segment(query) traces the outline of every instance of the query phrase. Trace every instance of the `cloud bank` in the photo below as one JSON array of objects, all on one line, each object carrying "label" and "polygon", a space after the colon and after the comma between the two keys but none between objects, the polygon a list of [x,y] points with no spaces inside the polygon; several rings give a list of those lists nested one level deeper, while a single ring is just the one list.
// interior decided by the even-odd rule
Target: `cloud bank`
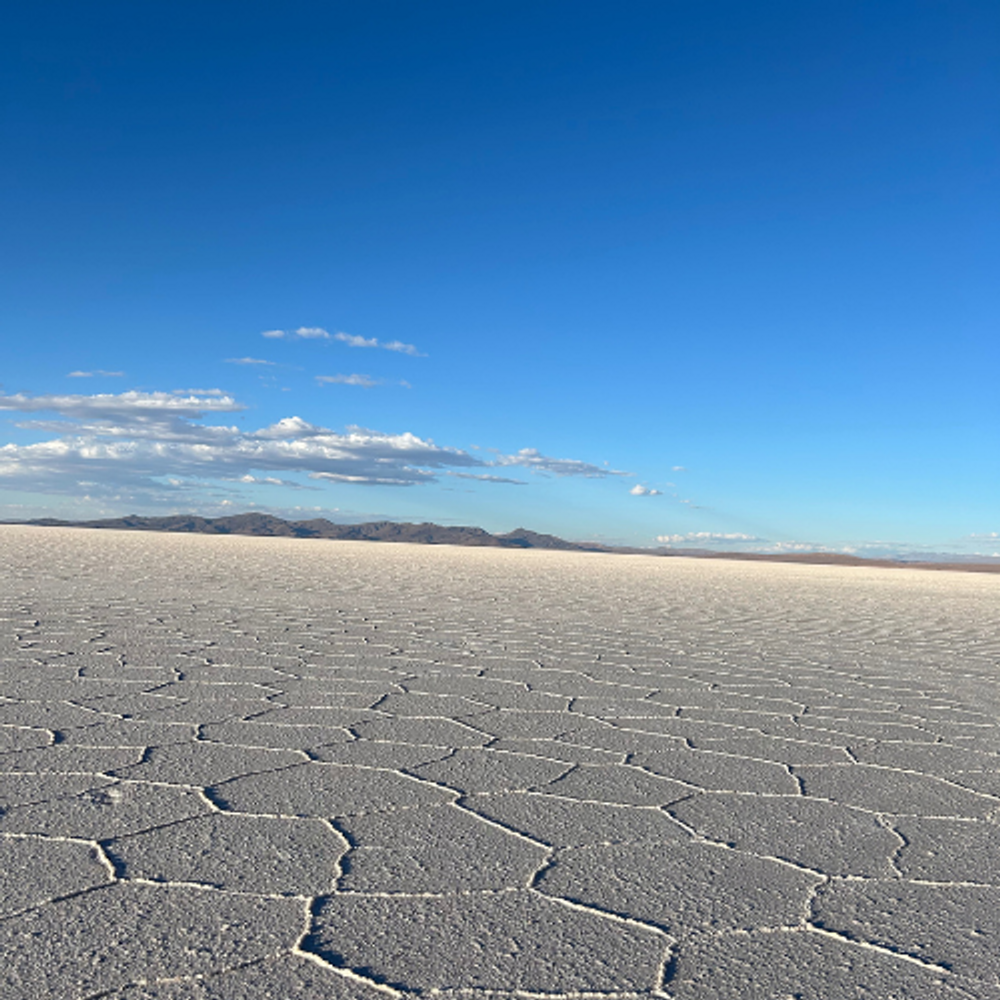
[{"label": "cloud bank", "polygon": [[22,393],[11,395],[0,395],[0,409],[22,412],[54,412],[64,417],[110,421],[120,419],[132,422],[141,422],[153,419],[168,420],[178,418],[199,419],[209,412],[232,412],[244,409],[243,405],[221,390],[179,390],[172,392],[147,392],[132,391],[116,394],[77,395],[73,394],[30,395]]},{"label": "cloud bank", "polygon": [[28,415],[45,414],[44,418],[18,421],[20,428],[55,435],[47,441],[0,446],[0,487],[60,495],[102,497],[121,501],[176,502],[179,494],[203,492],[207,485],[235,483],[290,486],[302,485],[281,477],[293,472],[313,480],[362,485],[411,486],[433,482],[445,474],[492,483],[525,484],[484,470],[497,466],[516,466],[561,476],[600,477],[625,474],[578,460],[550,458],[531,448],[486,462],[461,449],[437,445],[433,440],[409,432],[389,433],[353,426],[338,432],[293,415],[254,430],[223,424],[205,424],[204,417],[228,415],[245,409],[241,402],[219,389],[84,395],[0,395],[0,409]]}]

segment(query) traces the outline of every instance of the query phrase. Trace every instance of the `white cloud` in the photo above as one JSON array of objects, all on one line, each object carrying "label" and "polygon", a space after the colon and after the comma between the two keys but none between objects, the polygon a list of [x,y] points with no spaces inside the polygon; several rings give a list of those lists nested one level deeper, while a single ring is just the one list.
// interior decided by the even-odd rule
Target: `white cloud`
[{"label": "white cloud", "polygon": [[120,394],[62,395],[53,394],[33,396],[22,393],[11,395],[0,394],[0,410],[11,410],[21,412],[54,412],[66,417],[102,420],[138,420],[179,417],[197,419],[211,412],[230,412],[242,410],[244,406],[220,390],[179,390],[173,393],[128,391]]},{"label": "white cloud", "polygon": [[313,490],[317,487],[310,487],[293,481],[270,476],[255,476],[248,473],[238,477],[238,482],[249,485],[253,484],[264,485],[280,486],[297,490]]},{"label": "white cloud", "polygon": [[485,466],[484,462],[459,449],[443,447],[411,433],[391,434],[352,426],[339,433],[292,416],[255,431],[198,422],[205,414],[236,411],[244,407],[229,396],[130,392],[117,395],[0,395],[0,409],[31,413],[51,411],[63,419],[31,422],[29,426],[58,435],[49,440],[27,445],[0,445],[0,486],[74,496],[80,496],[83,482],[88,495],[165,502],[183,492],[204,491],[208,482],[238,481],[247,475],[275,486],[273,473],[300,472],[314,478],[340,482],[405,486],[431,481],[443,470]]},{"label": "white cloud", "polygon": [[379,341],[375,338],[367,338],[357,335],[351,335],[343,332],[339,332],[334,335],[334,339],[346,343],[349,347],[362,348],[375,348],[379,346]]},{"label": "white cloud", "polygon": [[657,536],[657,541],[667,544],[688,543],[696,542],[704,544],[708,543],[731,542],[745,543],[750,542],[762,542],[767,540],[745,533],[720,533],[701,531],[703,532],[690,532],[682,534],[670,534]]},{"label": "white cloud", "polygon": [[364,374],[336,374],[338,375],[326,376],[327,375],[316,376],[316,381],[325,384],[335,384],[355,386],[370,388],[383,384],[383,381]]},{"label": "white cloud", "polygon": [[671,471],[678,472],[683,472],[687,471],[686,468],[680,465],[676,465],[671,467]]},{"label": "white cloud", "polygon": [[331,339],[331,335],[327,330],[317,327],[300,327],[294,330],[284,330],[278,329],[262,331],[262,336],[271,339]]},{"label": "white cloud", "polygon": [[77,370],[69,372],[67,377],[76,378],[107,377],[124,377],[126,372],[120,371],[97,370],[91,371],[86,371]]},{"label": "white cloud", "polygon": [[816,553],[858,555],[867,558],[908,558],[927,556],[926,552],[918,551],[914,546],[887,542],[858,542],[851,544],[826,545],[819,543],[790,540],[773,541],[746,533],[722,533],[702,531],[658,536],[656,540],[668,546],[683,545],[711,549],[722,552],[739,552],[766,555],[787,555]]},{"label": "white cloud", "polygon": [[325,433],[325,429],[316,425],[311,424],[299,417],[295,416],[280,419],[277,423],[253,432],[253,436],[262,439],[278,439],[287,438],[298,439],[318,436]]},{"label": "white cloud", "polygon": [[201,508],[245,485],[293,485],[283,476],[294,472],[318,481],[403,486],[432,482],[444,475],[490,483],[526,484],[491,471],[497,466],[518,466],[558,476],[606,477],[626,474],[575,459],[555,459],[530,448],[489,461],[409,432],[388,433],[351,425],[339,432],[291,415],[256,430],[204,419],[245,409],[242,403],[217,388],[168,392],[127,392],[116,394],[0,394],[0,409],[31,417],[17,425],[52,435],[49,439],[30,444],[0,444],[0,487],[103,502],[161,505],[196,502]]},{"label": "white cloud", "polygon": [[637,484],[629,491],[632,496],[657,496],[662,495],[661,491],[659,490],[647,487],[640,484]]},{"label": "white cloud", "polygon": [[339,483],[359,485],[372,485],[405,486],[435,481],[433,473],[427,470],[415,469],[409,469],[405,477],[389,474],[379,476],[377,472],[367,471],[363,473],[355,474],[344,472],[333,473],[327,472],[316,472],[310,474],[311,478]]},{"label": "white cloud", "polygon": [[354,348],[376,348],[417,357],[425,357],[415,345],[396,340],[381,342],[376,338],[350,334],[341,331],[331,334],[326,329],[318,327],[301,327],[294,330],[283,330],[279,329],[262,331],[264,338],[293,340],[300,339],[314,339],[335,340]]},{"label": "white cloud", "polygon": [[502,484],[527,485],[527,481],[513,479],[489,474],[477,474],[449,471],[446,474],[453,477],[492,483]]},{"label": "white cloud", "polygon": [[422,356],[414,345],[401,342],[402,341],[394,340],[380,345],[383,349],[412,356]]},{"label": "white cloud", "polygon": [[362,336],[349,334],[342,332],[337,332],[333,338],[355,348],[378,348],[412,356],[423,356],[414,345],[395,340],[387,342],[381,342],[376,338],[366,338]]},{"label": "white cloud", "polygon": [[521,466],[536,471],[551,473],[559,477],[576,476],[587,478],[602,478],[610,476],[625,476],[629,473],[591,464],[580,460],[570,459],[558,459],[543,455],[536,448],[523,448],[513,455],[499,455],[491,464],[498,466]]},{"label": "white cloud", "polygon": [[276,366],[276,362],[250,357],[245,357],[241,358],[230,358],[226,359],[226,363],[241,365],[251,365],[272,366]]}]

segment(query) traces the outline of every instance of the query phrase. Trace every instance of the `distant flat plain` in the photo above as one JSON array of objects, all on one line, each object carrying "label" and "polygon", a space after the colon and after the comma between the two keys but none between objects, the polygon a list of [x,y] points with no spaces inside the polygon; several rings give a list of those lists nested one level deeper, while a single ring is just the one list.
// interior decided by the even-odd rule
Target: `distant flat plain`
[{"label": "distant flat plain", "polygon": [[1000,998],[1000,578],[991,575],[541,551],[0,526],[0,939],[0,997],[145,1000],[376,999],[383,996],[775,998]]}]

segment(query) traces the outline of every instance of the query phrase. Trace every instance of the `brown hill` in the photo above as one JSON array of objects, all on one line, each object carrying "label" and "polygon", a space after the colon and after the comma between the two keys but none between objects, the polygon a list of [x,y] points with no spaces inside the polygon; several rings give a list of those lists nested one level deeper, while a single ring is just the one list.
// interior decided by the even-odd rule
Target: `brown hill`
[{"label": "brown hill", "polygon": [[419,524],[384,521],[355,524],[336,524],[323,518],[300,521],[288,521],[271,515],[252,512],[208,519],[195,515],[174,515],[159,517],[127,516],[118,518],[83,521],[68,521],[50,518],[32,520],[29,524],[45,526],[64,526],[122,530],[337,539],[342,540],[389,541],[423,544],[444,544],[514,548],[542,548],[583,551],[590,547],[520,528],[503,535],[494,535],[481,528],[469,526],[444,526],[428,522]]}]

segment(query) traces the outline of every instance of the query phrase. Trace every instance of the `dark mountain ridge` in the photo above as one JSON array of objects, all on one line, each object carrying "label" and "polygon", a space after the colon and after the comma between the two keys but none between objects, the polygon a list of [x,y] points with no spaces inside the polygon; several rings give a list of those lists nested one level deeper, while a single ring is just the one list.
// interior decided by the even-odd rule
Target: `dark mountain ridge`
[{"label": "dark mountain ridge", "polygon": [[55,526],[126,530],[213,534],[231,534],[272,537],[320,538],[338,540],[388,541],[424,544],[444,544],[514,548],[538,548],[580,551],[606,551],[605,547],[569,542],[551,535],[541,534],[521,528],[505,534],[494,535],[481,528],[469,526],[444,526],[428,522],[418,524],[383,521],[354,524],[337,524],[324,518],[291,522],[269,514],[252,512],[209,519],[196,515],[172,515],[157,517],[130,515],[118,518],[83,521],[69,521],[52,518],[35,519],[24,523],[39,526]]}]

